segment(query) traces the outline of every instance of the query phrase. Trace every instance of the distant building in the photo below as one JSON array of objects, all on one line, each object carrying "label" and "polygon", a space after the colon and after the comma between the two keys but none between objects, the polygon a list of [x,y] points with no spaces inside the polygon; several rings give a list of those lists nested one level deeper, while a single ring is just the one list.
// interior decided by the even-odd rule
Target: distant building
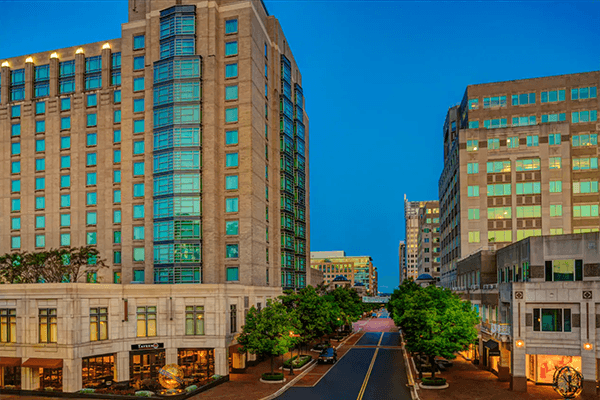
[{"label": "distant building", "polygon": [[[415,281],[420,274],[418,269],[419,259],[419,241],[421,230],[419,227],[419,210],[423,208],[427,209],[426,204],[431,203],[435,201],[408,201],[405,194],[404,199],[405,229],[405,252],[406,274],[404,279],[411,278]],[[432,269],[431,258],[428,262],[428,268]],[[422,262],[425,263],[424,256]]]},{"label": "distant building", "polygon": [[406,262],[406,246],[405,241],[400,241],[399,246],[399,284],[401,285],[404,280],[408,278],[408,272]]},{"label": "distant building", "polygon": [[351,287],[360,282],[366,287],[366,291],[372,295],[377,295],[378,289],[378,281],[377,268],[373,265],[371,256],[345,256],[345,251],[335,251],[333,252],[311,252],[311,267],[322,271],[324,275],[324,283],[328,285],[338,276],[342,276],[349,280]]},{"label": "distant building", "polygon": [[417,253],[417,267],[418,275],[429,274],[434,278],[439,280],[440,272],[440,244],[439,221],[439,201],[427,201],[419,208],[418,215]]}]

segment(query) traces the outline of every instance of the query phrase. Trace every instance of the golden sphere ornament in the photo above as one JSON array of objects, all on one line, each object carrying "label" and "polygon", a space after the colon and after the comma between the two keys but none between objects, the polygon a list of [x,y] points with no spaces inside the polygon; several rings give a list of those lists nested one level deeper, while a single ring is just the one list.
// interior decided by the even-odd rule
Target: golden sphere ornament
[{"label": "golden sphere ornament", "polygon": [[182,368],[176,364],[168,364],[159,370],[159,384],[166,389],[175,389],[183,384],[184,373]]}]

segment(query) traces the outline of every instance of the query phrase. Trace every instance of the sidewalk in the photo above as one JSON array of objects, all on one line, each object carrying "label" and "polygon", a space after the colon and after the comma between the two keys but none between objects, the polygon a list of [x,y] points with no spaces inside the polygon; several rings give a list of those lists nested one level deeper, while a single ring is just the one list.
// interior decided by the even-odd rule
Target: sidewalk
[{"label": "sidewalk", "polygon": [[[436,377],[441,377],[446,379],[449,386],[447,389],[435,390],[419,389],[418,394],[421,400],[505,400],[541,399],[545,400],[562,399],[553,389],[551,386],[538,385],[528,382],[527,388],[527,392],[517,392],[509,390],[509,382],[499,382],[496,375],[486,370],[480,369],[459,355],[456,359],[452,360],[454,365],[446,371],[441,373],[436,373]],[[418,375],[410,362],[415,381],[418,381]]]}]

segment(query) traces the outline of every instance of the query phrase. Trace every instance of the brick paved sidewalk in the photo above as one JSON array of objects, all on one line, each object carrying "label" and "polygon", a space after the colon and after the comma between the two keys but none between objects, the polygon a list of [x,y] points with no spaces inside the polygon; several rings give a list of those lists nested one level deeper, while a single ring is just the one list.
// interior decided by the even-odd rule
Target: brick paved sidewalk
[{"label": "brick paved sidewalk", "polygon": [[[527,386],[527,392],[514,392],[509,389],[509,382],[499,382],[496,375],[486,370],[480,369],[459,355],[456,359],[452,360],[454,365],[446,371],[441,373],[436,373],[436,376],[446,378],[449,385],[448,389],[436,390],[428,390],[419,388],[418,393],[421,400],[503,400],[545,399],[543,400],[562,399],[550,386],[538,385],[529,382]],[[416,382],[418,377],[411,363],[411,369]]]}]

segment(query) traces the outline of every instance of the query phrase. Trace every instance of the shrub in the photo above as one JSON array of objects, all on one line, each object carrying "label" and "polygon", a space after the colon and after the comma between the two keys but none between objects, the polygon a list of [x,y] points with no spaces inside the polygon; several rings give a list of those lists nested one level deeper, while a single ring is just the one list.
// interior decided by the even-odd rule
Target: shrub
[{"label": "shrub", "polygon": [[435,378],[423,377],[422,379],[422,383],[427,386],[443,386],[445,383],[446,385],[446,379],[442,378]]},{"label": "shrub", "polygon": [[274,381],[279,381],[284,379],[284,374],[282,373],[272,373],[274,374],[268,373],[264,373],[262,374],[262,378],[263,380]]},{"label": "shrub", "polygon": [[140,397],[151,397],[154,393],[150,391],[147,391],[143,390],[141,391],[137,391],[135,392],[135,396]]},{"label": "shrub", "polygon": [[199,388],[195,385],[192,385],[187,387],[186,386],[185,391],[188,393],[192,392],[198,389]]},{"label": "shrub", "polygon": [[300,368],[305,365],[313,359],[310,355],[303,355],[299,357],[301,358],[299,359],[298,360],[298,356],[293,356],[291,360],[286,360],[283,365],[284,368],[290,368],[290,364],[293,359],[293,367],[296,368]]},{"label": "shrub", "polygon": [[211,377],[213,380],[217,380],[221,378],[223,376],[216,374]]},{"label": "shrub", "polygon": [[96,390],[92,388],[81,388],[83,389],[79,390],[79,393],[94,393]]}]

